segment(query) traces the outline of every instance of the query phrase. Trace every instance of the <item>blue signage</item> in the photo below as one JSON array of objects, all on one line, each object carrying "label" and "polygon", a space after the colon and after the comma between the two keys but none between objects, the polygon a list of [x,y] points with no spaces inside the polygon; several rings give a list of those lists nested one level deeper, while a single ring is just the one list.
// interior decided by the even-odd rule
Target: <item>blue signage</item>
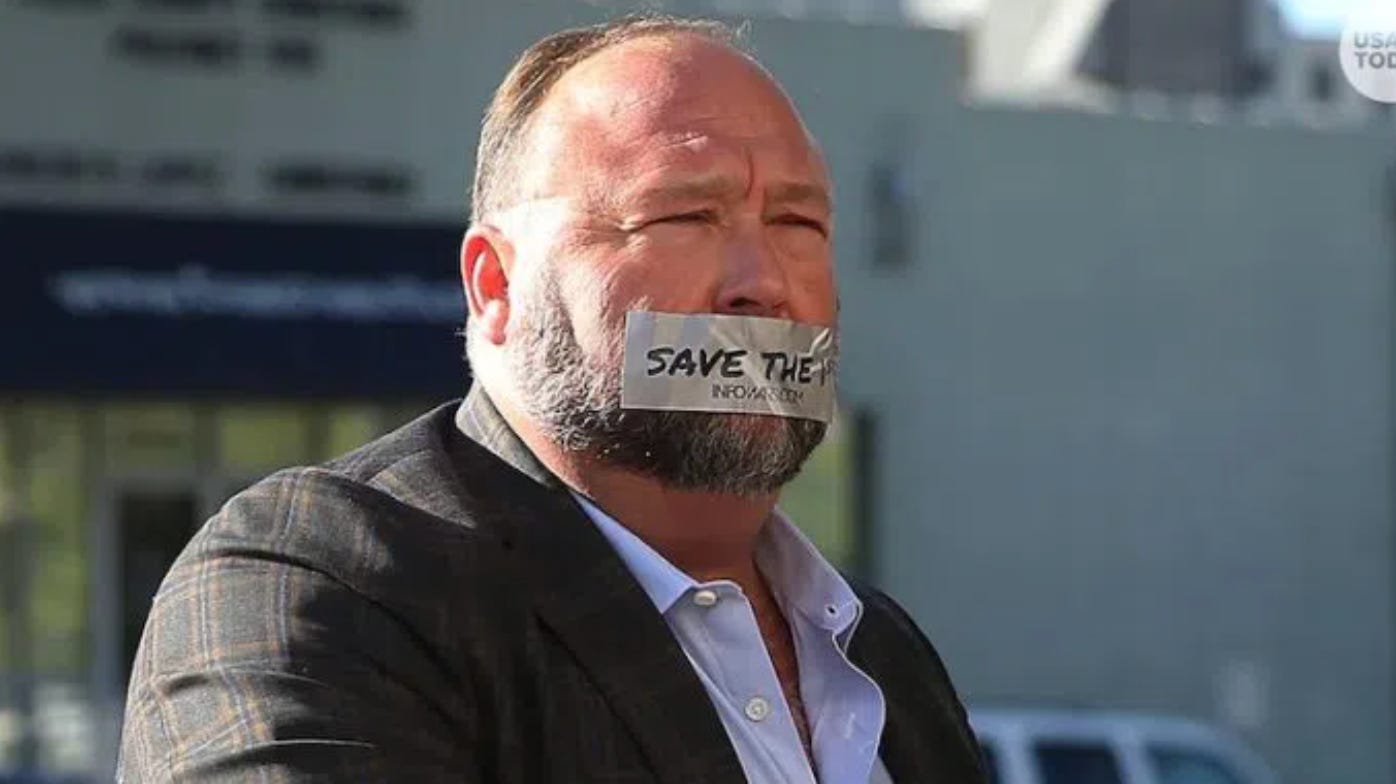
[{"label": "blue signage", "polygon": [[462,394],[469,380],[459,335],[466,312],[457,270],[462,225],[392,224],[0,208],[0,252],[5,277],[0,285],[0,322],[5,335],[0,352],[0,390],[20,392],[175,394],[225,393],[276,396],[353,397],[442,397]]}]

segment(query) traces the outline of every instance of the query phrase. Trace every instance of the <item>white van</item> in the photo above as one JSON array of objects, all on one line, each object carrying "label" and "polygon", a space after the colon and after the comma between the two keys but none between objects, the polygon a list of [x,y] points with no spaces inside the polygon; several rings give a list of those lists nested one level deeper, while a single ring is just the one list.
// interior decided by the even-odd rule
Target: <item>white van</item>
[{"label": "white van", "polygon": [[981,708],[970,707],[970,720],[980,742],[991,784],[1278,784],[1266,764],[1237,740],[1208,725],[1179,718],[1098,710]]}]

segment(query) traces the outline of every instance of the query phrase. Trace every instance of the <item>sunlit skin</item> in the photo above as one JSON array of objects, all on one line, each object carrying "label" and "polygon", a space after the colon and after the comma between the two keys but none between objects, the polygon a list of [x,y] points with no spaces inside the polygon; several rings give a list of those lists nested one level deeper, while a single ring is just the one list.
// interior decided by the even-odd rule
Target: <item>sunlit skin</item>
[{"label": "sunlit skin", "polygon": [[[614,342],[627,310],[755,315],[833,326],[837,312],[831,248],[831,189],[822,157],[787,97],[764,70],[739,52],[695,35],[640,38],[600,53],[565,73],[536,114],[517,182],[517,200],[498,214],[479,216],[463,241],[461,269],[478,344],[472,370],[518,435],[554,474],[591,499],[696,580],[729,579],[739,584],[750,599],[808,748],[790,633],[752,557],[757,536],[777,501],[777,494],[749,497],[670,489],[658,480],[558,448],[524,413],[502,354],[519,315],[516,304],[548,267],[555,272],[580,346],[588,358],[620,372],[619,346]],[[773,431],[773,418],[752,416],[743,426]]]}]

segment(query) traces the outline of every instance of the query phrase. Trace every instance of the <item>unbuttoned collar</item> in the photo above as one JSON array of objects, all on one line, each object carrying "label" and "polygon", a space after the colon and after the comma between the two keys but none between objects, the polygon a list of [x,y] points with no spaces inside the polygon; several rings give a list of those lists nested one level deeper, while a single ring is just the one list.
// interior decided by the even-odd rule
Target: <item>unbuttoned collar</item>
[{"label": "unbuttoned collar", "polygon": [[[848,584],[805,535],[778,510],[774,512],[758,536],[756,561],[777,600],[788,617],[793,608],[812,625],[830,632],[841,646],[845,648],[862,613],[862,605]],[[573,492],[575,498],[611,545],[661,614],[667,614],[687,594],[712,585],[698,582],[670,562],[635,534],[586,497]]]},{"label": "unbuttoned collar", "polygon": [[[778,508],[758,536],[756,560],[783,610],[789,615],[792,608],[816,627],[832,632],[842,648],[846,648],[864,608],[846,581],[809,540]],[[685,593],[702,587],[589,499],[569,490],[588,517],[592,520],[661,614],[666,614]],[[566,486],[550,473],[513,432],[480,385],[476,384],[456,411],[455,424],[461,432],[543,486],[556,489]]]}]

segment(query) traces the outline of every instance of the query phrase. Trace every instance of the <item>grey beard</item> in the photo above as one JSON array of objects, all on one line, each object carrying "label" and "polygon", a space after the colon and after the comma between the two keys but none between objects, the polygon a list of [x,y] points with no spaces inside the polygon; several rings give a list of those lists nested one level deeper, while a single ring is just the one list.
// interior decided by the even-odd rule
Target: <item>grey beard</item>
[{"label": "grey beard", "polygon": [[553,273],[545,270],[536,301],[526,303],[518,328],[506,345],[507,359],[525,410],[553,441],[568,451],[583,453],[607,464],[648,476],[676,489],[748,496],[772,493],[791,481],[826,434],[825,422],[762,415],[635,410],[621,409],[620,357],[623,350],[623,329],[613,329],[604,352],[609,363],[589,362],[575,336],[570,316]]}]

